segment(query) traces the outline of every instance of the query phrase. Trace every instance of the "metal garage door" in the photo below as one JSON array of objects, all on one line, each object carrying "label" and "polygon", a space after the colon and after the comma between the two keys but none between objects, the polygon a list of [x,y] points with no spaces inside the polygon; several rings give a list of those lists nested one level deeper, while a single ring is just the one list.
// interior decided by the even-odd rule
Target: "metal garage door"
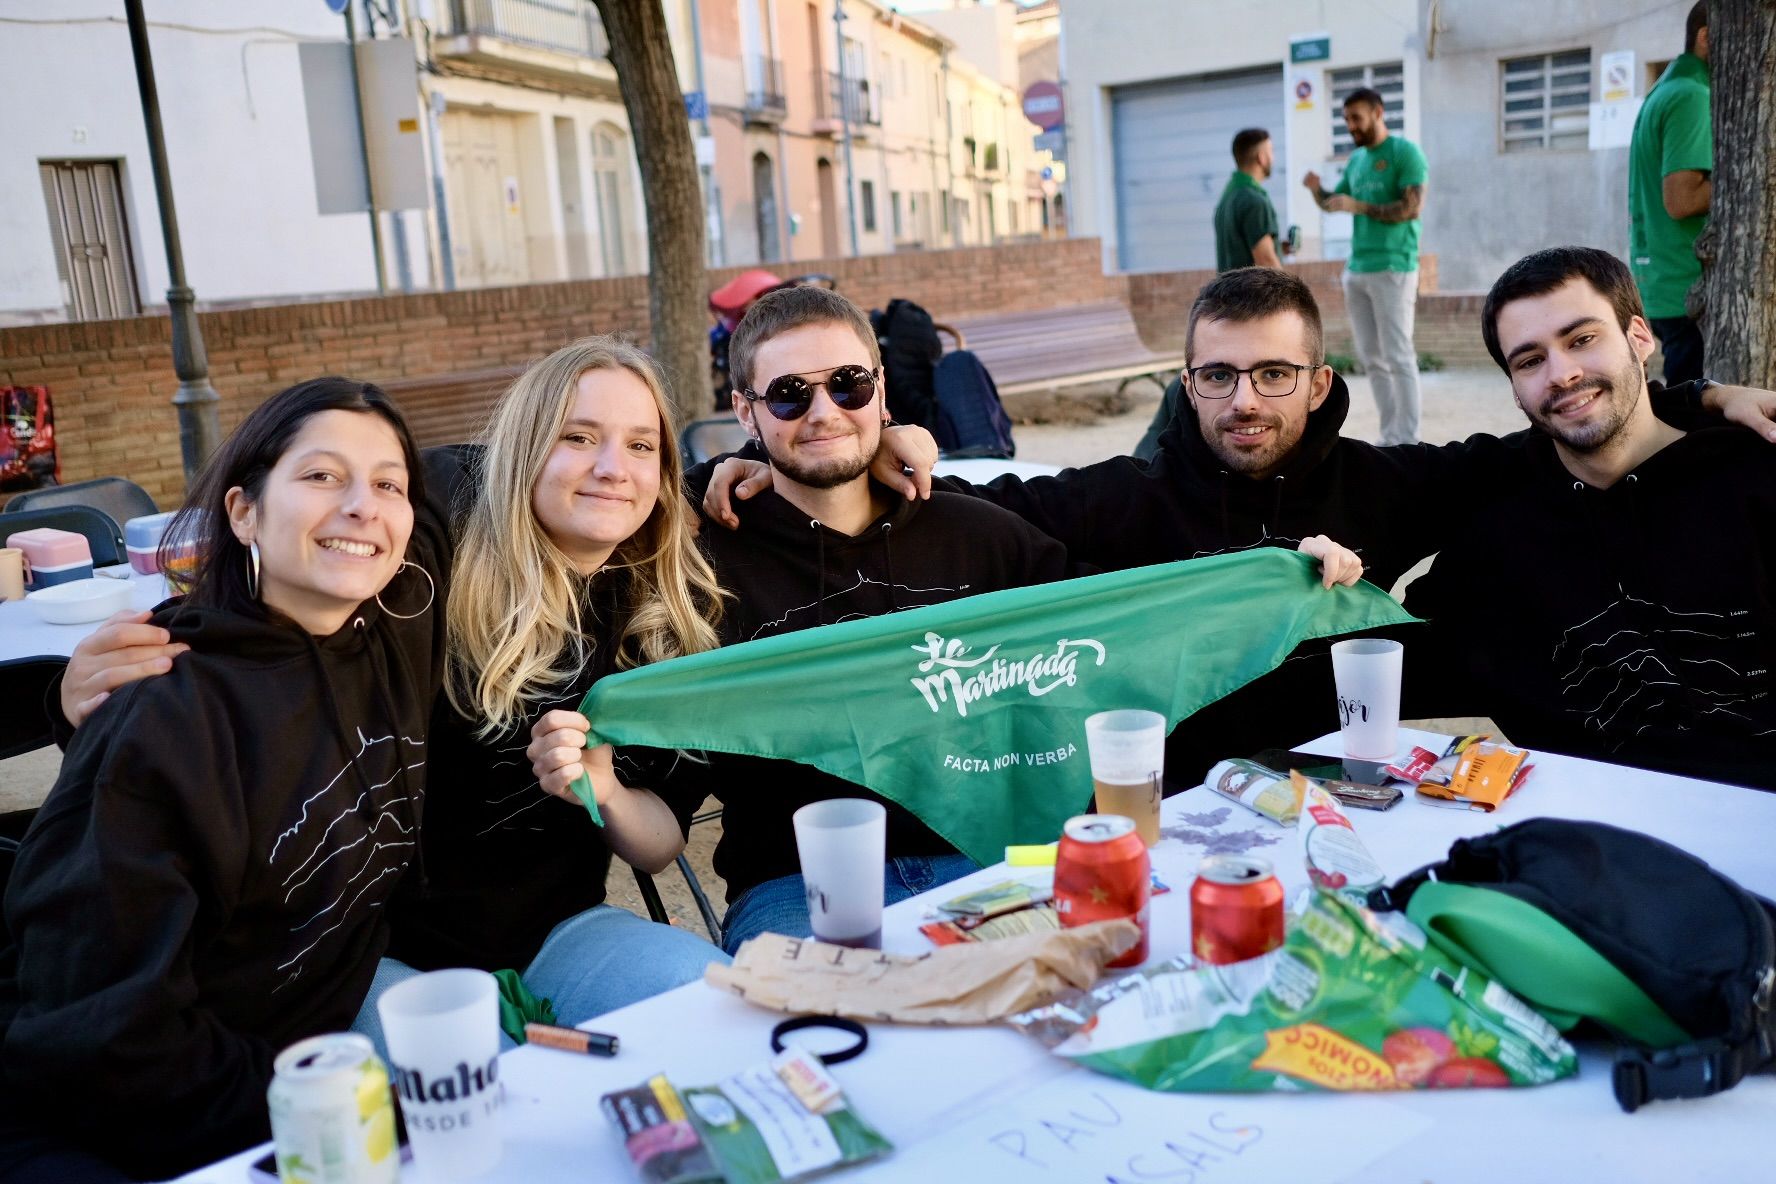
[{"label": "metal garage door", "polygon": [[1284,112],[1282,67],[1256,71],[1114,88],[1111,93],[1119,264],[1125,271],[1214,267],[1213,210],[1232,170],[1231,140],[1238,131],[1251,126],[1271,130],[1276,170],[1266,185],[1286,234],[1286,181],[1282,140]]}]

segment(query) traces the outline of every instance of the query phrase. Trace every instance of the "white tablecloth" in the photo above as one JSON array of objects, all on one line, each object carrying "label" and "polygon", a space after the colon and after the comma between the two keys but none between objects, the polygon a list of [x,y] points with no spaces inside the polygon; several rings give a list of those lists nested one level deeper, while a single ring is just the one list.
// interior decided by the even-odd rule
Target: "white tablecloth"
[{"label": "white tablecloth", "polygon": [[[927,1029],[875,1024],[867,1054],[832,1071],[859,1112],[896,1144],[894,1155],[834,1178],[936,1184],[946,1181],[1187,1182],[1314,1180],[1475,1182],[1745,1180],[1769,1178],[1768,1130],[1776,1108],[1776,1077],[1763,1076],[1708,1100],[1652,1103],[1633,1116],[1620,1112],[1611,1092],[1608,1049],[1584,1046],[1578,1077],[1535,1089],[1430,1091],[1381,1094],[1156,1094],[1073,1067],[1009,1028]],[[598,1111],[598,1096],[663,1071],[679,1086],[708,1084],[769,1056],[769,1031],[780,1018],[697,983],[602,1017],[588,1027],[621,1035],[621,1055],[608,1061],[525,1046],[505,1055],[506,1151],[494,1179],[536,1183],[635,1180],[615,1130]],[[1497,816],[1438,809],[1407,800],[1388,813],[1351,812],[1361,836],[1392,878],[1441,857],[1455,839],[1533,816],[1589,818],[1653,833],[1702,856],[1753,891],[1776,895],[1776,795],[1539,753],[1531,781]],[[1153,908],[1153,958],[1166,958],[1188,946],[1187,889],[1204,848],[1169,838],[1153,849],[1156,871],[1174,887]],[[1006,877],[1002,865],[888,910],[886,948],[912,953],[931,948],[916,928],[933,902]],[[1166,825],[1210,829],[1272,826],[1200,787],[1165,802]],[[1262,1135],[1243,1150],[1185,1167],[1176,1148],[1192,1132],[1226,1130],[1233,1121]],[[1278,830],[1279,844],[1266,849],[1287,886],[1302,884],[1295,832]],[[208,1184],[241,1184],[261,1148],[188,1176]],[[1440,747],[1442,738],[1404,732],[1403,743]],[[1303,748],[1336,754],[1335,733]],[[1225,808],[1229,815],[1214,825],[1202,820]]]},{"label": "white tablecloth", "polygon": [[[53,625],[44,623],[34,606],[25,600],[0,603],[0,659],[49,655],[69,656],[80,641],[98,628],[102,621],[71,625]],[[132,607],[138,610],[151,609],[167,597],[165,581],[159,574],[135,577],[129,579]]]}]

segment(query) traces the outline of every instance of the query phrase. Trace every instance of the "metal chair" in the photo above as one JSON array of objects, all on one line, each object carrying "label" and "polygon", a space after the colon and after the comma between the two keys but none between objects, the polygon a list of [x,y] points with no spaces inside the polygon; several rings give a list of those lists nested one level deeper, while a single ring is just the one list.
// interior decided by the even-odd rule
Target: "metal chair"
[{"label": "metal chair", "polygon": [[689,467],[720,455],[738,450],[746,444],[749,438],[743,425],[731,414],[693,420],[680,432],[680,443],[685,465]]},{"label": "metal chair", "polygon": [[[721,945],[721,919],[717,916],[707,895],[686,857],[681,853],[675,861],[680,872],[684,877],[702,920],[714,944]],[[669,924],[671,919],[652,876],[640,870],[632,868],[638,890],[651,920],[657,923]],[[720,818],[722,811],[718,809],[693,816],[691,825]]]},{"label": "metal chair", "polygon": [[121,528],[116,520],[102,510],[89,505],[71,504],[18,511],[17,504],[25,495],[20,495],[0,515],[0,545],[13,534],[28,530],[47,527],[79,533],[87,538],[95,567],[101,567],[128,562],[128,554]]},{"label": "metal chair", "polygon": [[50,486],[18,493],[5,507],[5,513],[74,505],[91,507],[104,513],[120,525],[132,518],[156,514],[159,510],[152,497],[142,488],[129,480],[118,477],[104,477],[68,485]]}]

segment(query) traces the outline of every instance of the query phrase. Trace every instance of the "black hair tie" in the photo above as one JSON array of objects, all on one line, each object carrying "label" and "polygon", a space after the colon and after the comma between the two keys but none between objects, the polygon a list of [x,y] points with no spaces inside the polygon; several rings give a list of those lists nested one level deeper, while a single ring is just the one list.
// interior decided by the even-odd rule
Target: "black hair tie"
[{"label": "black hair tie", "polygon": [[814,1027],[828,1028],[853,1034],[858,1039],[854,1045],[835,1052],[815,1054],[823,1065],[832,1066],[852,1060],[861,1055],[868,1048],[869,1036],[863,1025],[853,1020],[836,1016],[806,1015],[781,1021],[773,1029],[770,1043],[774,1053],[785,1052],[784,1036],[788,1033]]}]

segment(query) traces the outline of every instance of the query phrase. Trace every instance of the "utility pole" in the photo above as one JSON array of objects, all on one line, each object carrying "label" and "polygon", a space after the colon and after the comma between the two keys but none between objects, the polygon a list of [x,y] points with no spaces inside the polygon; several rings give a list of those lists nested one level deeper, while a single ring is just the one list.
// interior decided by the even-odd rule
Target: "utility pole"
[{"label": "utility pole", "polygon": [[372,171],[362,99],[362,92],[356,54],[357,36],[353,2],[347,0],[344,12],[354,104],[357,115],[360,147],[365,175],[367,199],[378,292],[385,295],[387,283],[379,215],[376,205]]},{"label": "utility pole", "polygon": [[850,90],[847,71],[843,22],[848,19],[844,11],[844,0],[835,0],[834,17],[838,59],[839,101],[842,124],[842,140],[846,187],[846,206],[851,256],[860,256],[856,209],[852,145]]},{"label": "utility pole", "polygon": [[[725,254],[719,196],[711,165],[700,162],[698,168],[704,199],[704,213],[706,232],[706,263],[713,267],[722,266]],[[712,130],[708,114],[709,98],[706,79],[699,7],[699,0],[690,0],[689,13],[696,90],[703,95],[702,113],[698,121],[699,144],[708,143],[713,147]]]},{"label": "utility pole", "polygon": [[142,0],[124,0],[169,271],[168,304],[171,324],[174,367],[181,384],[172,401],[178,410],[183,467],[188,488],[221,440],[218,411],[219,396],[210,384],[206,352],[195,314],[195,292],[186,284],[180,241]]}]

